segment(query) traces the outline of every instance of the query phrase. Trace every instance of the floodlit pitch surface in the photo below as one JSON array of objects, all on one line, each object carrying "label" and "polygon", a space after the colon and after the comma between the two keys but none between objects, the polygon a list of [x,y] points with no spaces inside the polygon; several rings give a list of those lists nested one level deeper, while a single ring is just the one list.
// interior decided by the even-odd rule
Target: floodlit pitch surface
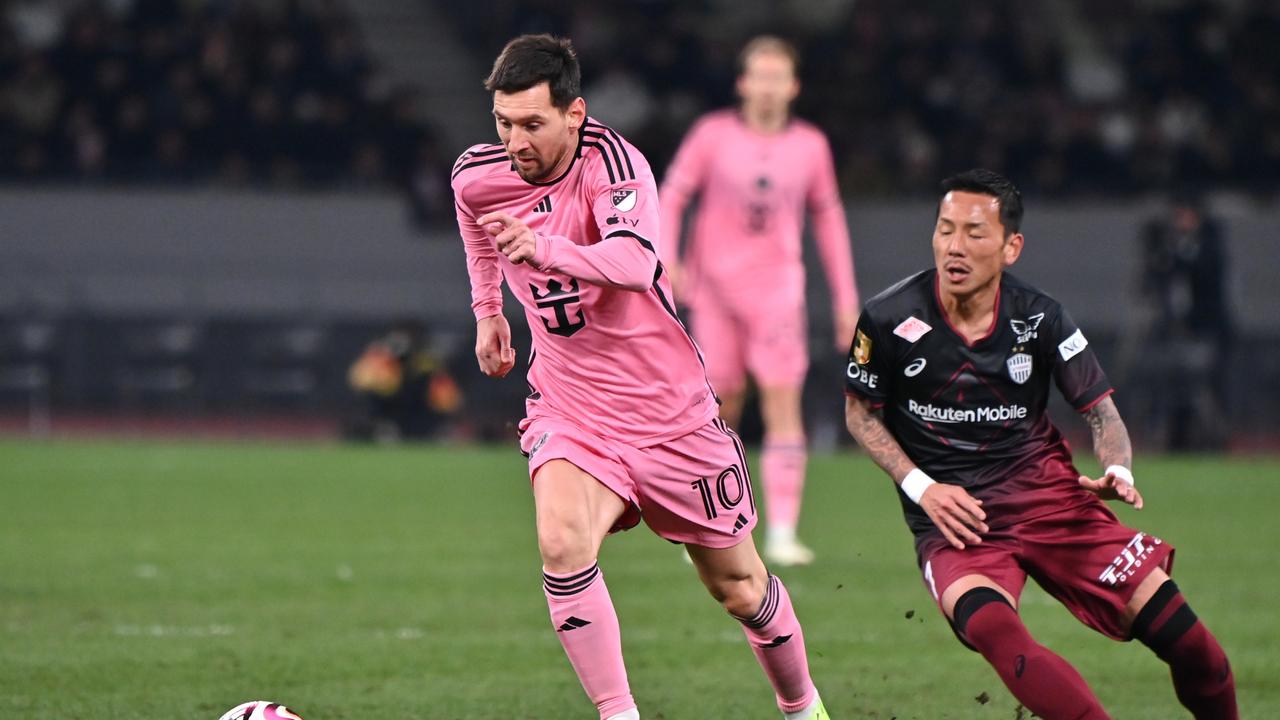
[{"label": "floodlit pitch surface", "polygon": [[[522,458],[511,448],[388,448],[233,444],[0,441],[0,713],[7,717],[97,719],[178,717],[212,719],[238,702],[260,698],[286,703],[311,720],[390,718],[595,718],[558,645],[546,614]],[[814,457],[802,533],[819,554],[814,568],[781,570],[805,627],[815,677],[835,718],[1016,718],[1016,703],[981,659],[957,644],[918,579],[906,531],[887,480],[861,455]],[[1244,717],[1267,717],[1280,711],[1280,586],[1274,556],[1280,546],[1280,461],[1156,458],[1139,456],[1137,473],[1149,507],[1121,517],[1178,545],[1176,576],[1196,611],[1218,635],[1233,660]],[[772,697],[737,628],[706,595],[675,547],[640,529],[609,540],[600,560],[618,608],[633,689],[647,718],[773,718]],[[1037,638],[1075,663],[1115,717],[1127,720],[1182,718],[1162,664],[1138,644],[1117,644],[1092,634],[1034,586],[1024,596],[1023,616]]]}]

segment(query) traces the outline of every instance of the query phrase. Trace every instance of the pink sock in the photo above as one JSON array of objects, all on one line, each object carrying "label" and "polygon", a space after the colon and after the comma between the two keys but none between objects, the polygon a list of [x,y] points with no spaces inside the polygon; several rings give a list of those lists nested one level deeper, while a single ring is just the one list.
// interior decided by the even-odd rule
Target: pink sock
[{"label": "pink sock", "polygon": [[754,653],[775,691],[778,707],[784,712],[796,712],[805,708],[814,698],[816,691],[809,674],[802,630],[785,587],[777,577],[770,575],[767,583],[765,596],[757,613],[752,618],[739,618]]},{"label": "pink sock", "polygon": [[800,512],[801,497],[804,485],[807,454],[804,437],[785,440],[766,439],[762,452],[762,465],[765,500],[766,522],[768,527],[782,527],[794,529],[797,525]]},{"label": "pink sock", "polygon": [[595,563],[584,569],[562,574],[554,574],[544,571],[544,591],[557,635],[587,695],[596,704],[601,718],[606,718],[636,706],[630,691],[622,655],[619,623],[602,574]]}]

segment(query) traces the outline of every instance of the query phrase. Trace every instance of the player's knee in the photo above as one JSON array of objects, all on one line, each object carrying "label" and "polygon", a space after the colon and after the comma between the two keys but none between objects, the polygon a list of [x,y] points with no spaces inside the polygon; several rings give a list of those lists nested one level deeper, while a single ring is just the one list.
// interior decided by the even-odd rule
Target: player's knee
[{"label": "player's knee", "polygon": [[758,577],[753,573],[728,573],[707,581],[707,588],[714,599],[729,613],[737,617],[750,617],[756,613],[764,599],[766,581],[766,577]]},{"label": "player's knee", "polygon": [[972,623],[973,618],[980,611],[993,605],[1002,606],[1009,610],[1005,620],[1018,623],[1016,612],[1005,596],[992,587],[976,587],[964,593],[956,602],[953,610],[951,623],[953,630],[960,641],[970,648],[981,652],[987,635],[991,632],[1000,632],[999,628],[989,627],[990,623]]},{"label": "player's knee", "polygon": [[592,545],[589,532],[585,529],[566,523],[548,523],[538,528],[538,544],[544,567],[551,572],[566,572],[580,568],[590,563],[595,558],[595,549]]},{"label": "player's knee", "polygon": [[1131,627],[1131,636],[1150,648],[1160,657],[1165,657],[1173,646],[1194,627],[1198,619],[1179,591],[1173,580],[1167,580],[1161,585],[1135,617]]}]

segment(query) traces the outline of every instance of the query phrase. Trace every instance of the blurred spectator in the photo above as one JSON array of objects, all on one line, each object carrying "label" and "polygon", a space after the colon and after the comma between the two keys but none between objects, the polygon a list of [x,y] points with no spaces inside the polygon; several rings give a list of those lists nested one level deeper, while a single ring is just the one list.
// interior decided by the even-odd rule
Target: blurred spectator
[{"label": "blurred spectator", "polygon": [[425,327],[414,321],[401,321],[390,329],[386,335],[371,342],[348,370],[348,384],[363,400],[364,405],[359,414],[346,423],[345,434],[349,439],[387,441],[428,438],[437,435],[446,428],[448,420],[462,405],[461,392],[442,359],[431,352],[427,345]]},{"label": "blurred spectator", "polygon": [[1233,336],[1233,322],[1227,301],[1226,252],[1220,223],[1208,214],[1198,194],[1184,192],[1173,199],[1167,212],[1147,223],[1142,234],[1143,269],[1142,290],[1153,309],[1147,343],[1150,359],[1147,366],[1159,368],[1149,379],[1157,383],[1155,415],[1162,423],[1169,450],[1214,450],[1225,440],[1224,433],[1229,374],[1228,367]]}]

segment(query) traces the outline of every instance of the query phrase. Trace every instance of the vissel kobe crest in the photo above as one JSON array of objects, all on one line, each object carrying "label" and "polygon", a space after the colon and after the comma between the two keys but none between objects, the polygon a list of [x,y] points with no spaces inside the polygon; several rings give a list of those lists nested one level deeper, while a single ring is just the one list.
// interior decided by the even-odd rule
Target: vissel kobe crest
[{"label": "vissel kobe crest", "polygon": [[1017,353],[1010,356],[1006,362],[1007,367],[1010,378],[1016,383],[1020,385],[1025,383],[1031,376],[1033,364],[1033,359],[1031,355],[1024,353]]}]

